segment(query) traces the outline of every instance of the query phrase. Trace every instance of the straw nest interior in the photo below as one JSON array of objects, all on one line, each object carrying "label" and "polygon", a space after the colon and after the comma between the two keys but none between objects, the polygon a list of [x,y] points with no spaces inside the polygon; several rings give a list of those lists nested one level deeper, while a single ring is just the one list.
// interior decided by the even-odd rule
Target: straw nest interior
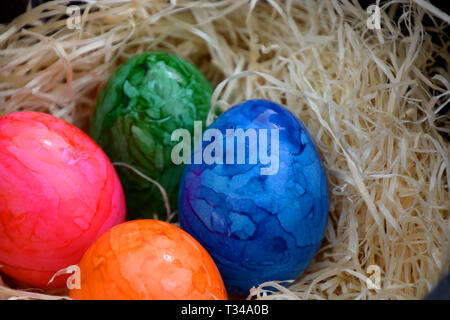
[{"label": "straw nest interior", "polygon": [[[288,288],[270,282],[252,290],[248,298],[269,299],[413,299],[424,297],[441,275],[449,269],[449,142],[444,138],[449,132],[449,120],[443,111],[450,99],[449,71],[434,64],[439,58],[448,61],[448,39],[443,29],[449,22],[448,15],[422,1],[391,1],[381,5],[381,30],[371,30],[367,25],[368,12],[355,1],[247,1],[241,0],[209,1],[152,1],[126,0],[90,1],[82,5],[81,29],[69,30],[66,25],[66,0],[57,0],[32,9],[0,29],[0,115],[20,110],[32,110],[48,112],[86,130],[99,92],[119,64],[139,53],[155,50],[175,53],[200,68],[217,88],[213,99],[222,109],[251,98],[264,98],[283,104],[299,116],[309,130],[319,149],[327,171],[331,201],[328,226],[322,247],[308,270]],[[0,290],[0,298],[54,299],[59,297],[36,291],[18,291],[3,286]],[[425,16],[432,22],[428,28],[422,23]],[[431,33],[437,35],[437,41],[432,42]]]}]

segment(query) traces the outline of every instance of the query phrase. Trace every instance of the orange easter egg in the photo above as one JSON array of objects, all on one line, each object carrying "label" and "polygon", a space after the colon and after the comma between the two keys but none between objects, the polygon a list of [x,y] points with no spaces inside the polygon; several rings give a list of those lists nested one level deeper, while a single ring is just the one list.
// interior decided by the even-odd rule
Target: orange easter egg
[{"label": "orange easter egg", "polygon": [[227,299],[226,291],[220,274],[214,262],[206,250],[191,236],[180,228],[162,221],[146,219],[131,221],[115,226],[100,237],[85,253],[79,265],[80,269],[80,288],[71,290],[70,295],[73,299],[96,300],[148,300],[195,299]]}]

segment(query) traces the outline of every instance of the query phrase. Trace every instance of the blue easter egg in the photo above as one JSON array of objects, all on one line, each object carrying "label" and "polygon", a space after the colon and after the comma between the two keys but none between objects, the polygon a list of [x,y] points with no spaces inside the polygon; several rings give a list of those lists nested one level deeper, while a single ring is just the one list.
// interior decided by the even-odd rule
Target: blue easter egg
[{"label": "blue easter egg", "polygon": [[298,278],[311,262],[321,244],[327,224],[329,200],[325,171],[316,147],[302,122],[286,108],[268,100],[249,100],[235,106],[221,114],[203,134],[203,138],[191,156],[192,163],[185,166],[179,194],[179,213],[181,226],[198,240],[210,253],[217,265],[230,294],[248,294],[250,288],[271,280],[283,281]]}]

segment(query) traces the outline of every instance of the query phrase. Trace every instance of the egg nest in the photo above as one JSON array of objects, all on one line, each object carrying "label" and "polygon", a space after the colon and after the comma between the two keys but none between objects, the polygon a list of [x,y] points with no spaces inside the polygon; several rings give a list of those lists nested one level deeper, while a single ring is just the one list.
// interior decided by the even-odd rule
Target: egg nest
[{"label": "egg nest", "polygon": [[[57,0],[33,8],[0,29],[0,115],[22,110],[43,111],[63,119],[87,131],[98,94],[119,65],[137,54],[149,51],[163,51],[176,54],[197,66],[216,87],[211,104],[224,109],[247,99],[270,99],[287,107],[301,119],[311,134],[321,154],[328,175],[330,198],[329,222],[321,249],[306,272],[286,288],[273,280],[249,291],[248,299],[421,299],[428,293],[443,273],[449,270],[449,129],[448,105],[450,98],[450,77],[447,68],[449,40],[444,28],[448,27],[449,16],[425,1],[383,2],[380,9],[380,29],[369,28],[368,20],[372,15],[356,1],[248,1],[244,0],[206,1],[152,1],[108,0],[79,4],[81,15],[79,29],[70,29],[74,22],[67,19],[66,10],[70,0]],[[41,292],[7,280],[9,286],[0,286],[0,297],[18,299],[65,299],[65,292]]]}]

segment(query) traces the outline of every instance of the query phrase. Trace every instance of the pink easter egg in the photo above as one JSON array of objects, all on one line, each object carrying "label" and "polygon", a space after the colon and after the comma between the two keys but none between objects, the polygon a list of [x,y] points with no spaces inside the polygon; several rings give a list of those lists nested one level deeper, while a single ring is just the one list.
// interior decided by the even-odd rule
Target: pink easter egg
[{"label": "pink easter egg", "polygon": [[50,115],[37,112],[18,112],[0,117],[0,271],[19,281],[35,287],[64,287],[67,276],[57,277],[49,286],[48,282],[57,271],[78,263],[86,250],[98,237],[115,225],[125,221],[126,209],[122,187],[115,170],[109,159],[96,143],[87,135],[69,123]]}]

